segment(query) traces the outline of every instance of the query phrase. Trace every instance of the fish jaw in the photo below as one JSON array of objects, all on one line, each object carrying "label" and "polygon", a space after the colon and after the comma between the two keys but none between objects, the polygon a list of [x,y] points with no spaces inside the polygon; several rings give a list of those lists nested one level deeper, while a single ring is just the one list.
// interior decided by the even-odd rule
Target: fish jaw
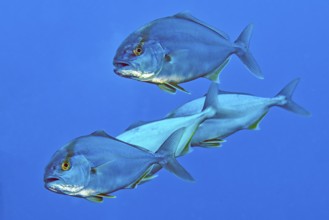
[{"label": "fish jaw", "polygon": [[44,181],[45,185],[44,183],[45,188],[56,193],[61,193],[58,188],[57,186],[60,182],[64,181],[59,178],[54,176],[49,176],[44,178]]},{"label": "fish jaw", "polygon": [[44,179],[45,184],[45,188],[53,192],[61,194],[73,195],[79,195],[79,193],[84,187],[80,185],[76,185],[66,184],[64,180],[60,178],[51,176]]},{"label": "fish jaw", "polygon": [[126,78],[130,78],[141,81],[147,81],[151,79],[155,74],[156,73],[140,71],[138,67],[132,63],[130,62],[119,60],[114,60],[113,65],[114,63],[115,69],[114,67],[114,72],[118,75]]},{"label": "fish jaw", "polygon": [[132,64],[130,62],[122,60],[114,60],[113,62],[114,68],[114,72],[118,75],[124,77],[129,77],[129,74],[127,74],[128,71],[132,71],[136,68],[133,68]]}]

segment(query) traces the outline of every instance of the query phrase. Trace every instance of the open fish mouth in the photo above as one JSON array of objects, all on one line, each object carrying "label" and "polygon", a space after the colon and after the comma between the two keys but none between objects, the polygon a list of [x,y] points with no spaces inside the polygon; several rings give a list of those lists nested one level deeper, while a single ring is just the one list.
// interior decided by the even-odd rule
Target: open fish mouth
[{"label": "open fish mouth", "polygon": [[129,62],[124,61],[120,60],[115,60],[113,63],[113,64],[115,68],[116,69],[120,69],[125,67],[130,66]]},{"label": "open fish mouth", "polygon": [[58,193],[58,190],[56,189],[56,185],[55,187],[57,181],[60,181],[60,179],[55,177],[48,177],[44,179],[45,188],[51,191]]},{"label": "open fish mouth", "polygon": [[50,178],[47,178],[44,180],[45,184],[51,183],[59,180],[59,178],[52,177],[48,177]]},{"label": "open fish mouth", "polygon": [[125,74],[127,70],[131,70],[132,69],[132,65],[129,62],[120,60],[116,60],[113,62],[114,68],[114,72],[118,75],[122,76],[123,77],[130,77],[128,76],[126,75],[128,74]]}]

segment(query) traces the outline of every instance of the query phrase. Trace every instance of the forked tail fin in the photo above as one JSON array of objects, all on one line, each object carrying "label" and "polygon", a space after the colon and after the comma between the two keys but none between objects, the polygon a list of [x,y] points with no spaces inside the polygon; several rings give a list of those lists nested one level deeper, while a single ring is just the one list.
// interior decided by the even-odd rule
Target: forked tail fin
[{"label": "forked tail fin", "polygon": [[260,68],[255,59],[251,53],[249,49],[249,45],[252,34],[253,26],[252,24],[249,24],[241,33],[234,43],[237,49],[236,55],[237,53],[237,55],[244,64],[249,70],[252,73],[259,79],[263,79],[264,77]]},{"label": "forked tail fin", "polygon": [[286,99],[286,103],[282,105],[277,105],[285,109],[301,115],[308,116],[312,115],[311,114],[311,113],[295,102],[292,99],[293,94],[300,80],[300,78],[296,78],[298,79],[293,80],[284,87],[276,96],[276,97],[280,96],[284,96]]},{"label": "forked tail fin", "polygon": [[182,128],[177,130],[172,134],[170,135],[168,139],[164,142],[156,153],[157,156],[161,158],[160,165],[170,172],[186,181],[194,181],[193,177],[179,164],[175,157],[175,154],[177,146],[185,131],[185,128]]}]

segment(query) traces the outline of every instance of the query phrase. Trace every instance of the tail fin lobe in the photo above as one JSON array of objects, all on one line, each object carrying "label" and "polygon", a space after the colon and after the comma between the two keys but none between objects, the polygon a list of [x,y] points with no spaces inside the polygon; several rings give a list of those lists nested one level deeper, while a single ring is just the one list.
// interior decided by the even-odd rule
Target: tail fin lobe
[{"label": "tail fin lobe", "polygon": [[168,139],[164,142],[156,153],[161,159],[162,157],[162,161],[160,161],[160,165],[170,172],[183,179],[183,180],[190,181],[194,181],[193,177],[181,166],[175,158],[175,154],[177,146],[185,131],[185,128],[182,128],[177,130],[172,134],[170,135]]},{"label": "tail fin lobe", "polygon": [[284,87],[276,96],[276,97],[280,96],[284,96],[285,97],[287,102],[285,103],[286,104],[279,106],[285,109],[301,115],[308,116],[312,115],[311,114],[311,113],[295,102],[292,99],[293,94],[300,80],[300,78],[296,78],[298,79],[293,80]]},{"label": "tail fin lobe", "polygon": [[249,50],[249,45],[252,34],[253,29],[253,25],[249,24],[241,33],[234,43],[235,43],[237,50],[236,54],[250,71],[259,79],[263,79],[264,77],[260,68],[255,59]]}]

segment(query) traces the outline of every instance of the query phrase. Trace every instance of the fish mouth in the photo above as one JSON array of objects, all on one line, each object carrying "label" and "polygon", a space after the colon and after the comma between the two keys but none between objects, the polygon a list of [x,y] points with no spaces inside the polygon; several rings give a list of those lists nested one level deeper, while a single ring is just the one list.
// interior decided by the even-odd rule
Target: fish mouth
[{"label": "fish mouth", "polygon": [[54,192],[59,193],[59,192],[56,186],[56,182],[60,181],[60,179],[55,177],[48,177],[44,179],[44,184],[45,188],[49,190]]},{"label": "fish mouth", "polygon": [[126,68],[132,65],[129,63],[129,62],[121,60],[114,60],[113,64],[115,68],[114,69],[115,71]]},{"label": "fish mouth", "polygon": [[127,70],[128,72],[133,69],[133,66],[129,62],[121,60],[114,60],[113,64],[114,66],[114,72],[118,75],[122,77],[129,78],[130,78],[130,74],[127,74]]},{"label": "fish mouth", "polygon": [[47,184],[60,180],[59,178],[54,177],[50,177],[45,179],[44,180],[45,184]]}]

